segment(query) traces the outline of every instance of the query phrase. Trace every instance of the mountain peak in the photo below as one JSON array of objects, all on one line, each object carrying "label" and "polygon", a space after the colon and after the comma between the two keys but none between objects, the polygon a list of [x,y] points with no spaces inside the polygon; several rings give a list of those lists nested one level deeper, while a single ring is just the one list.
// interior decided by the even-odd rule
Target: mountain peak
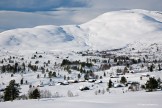
[{"label": "mountain peak", "polygon": [[135,41],[142,40],[145,42],[150,42],[150,39],[152,39],[151,41],[157,42],[161,36],[162,32],[162,22],[161,20],[162,16],[159,12],[143,10],[135,9],[133,10],[125,10],[109,12],[105,13],[90,21],[84,24],[78,25],[57,26],[53,25],[38,26],[33,28],[16,29],[14,30],[7,31],[0,33],[0,44],[1,48],[16,49],[43,49],[56,50],[60,49],[65,50],[69,49],[73,50],[78,49],[85,49],[90,48],[98,50],[110,49],[123,47],[130,43],[132,43]]}]

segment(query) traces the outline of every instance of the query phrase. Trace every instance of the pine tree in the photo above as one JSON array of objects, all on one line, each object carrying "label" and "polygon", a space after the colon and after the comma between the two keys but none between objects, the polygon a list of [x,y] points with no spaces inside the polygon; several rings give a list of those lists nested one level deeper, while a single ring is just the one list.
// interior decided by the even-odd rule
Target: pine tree
[{"label": "pine tree", "polygon": [[6,69],[4,65],[1,67],[2,74],[3,73],[7,72],[6,71]]},{"label": "pine tree", "polygon": [[38,89],[35,89],[33,92],[33,99],[39,99],[40,97],[40,93]]},{"label": "pine tree", "polygon": [[123,77],[125,76],[121,77],[120,83],[121,83],[125,84],[127,81],[125,77]]},{"label": "pine tree", "polygon": [[111,88],[112,87],[112,83],[111,78],[108,83],[108,88]]},{"label": "pine tree", "polygon": [[158,88],[160,88],[161,81],[160,76],[157,80],[158,84]]},{"label": "pine tree", "polygon": [[14,73],[18,72],[18,63],[15,63],[14,69]]},{"label": "pine tree", "polygon": [[5,89],[4,94],[4,101],[7,101],[12,100],[11,91],[10,87],[8,85]]},{"label": "pine tree", "polygon": [[158,63],[159,71],[161,70],[161,65],[159,64]]},{"label": "pine tree", "polygon": [[23,83],[23,77],[20,81],[21,86]]},{"label": "pine tree", "polygon": [[149,79],[146,83],[146,90],[151,91],[152,91],[158,88],[158,81],[154,78],[149,78]]},{"label": "pine tree", "polygon": [[15,100],[18,96],[19,98],[19,93],[20,93],[18,88],[18,84],[15,83],[15,80],[11,80],[9,84],[5,89],[4,94],[4,101]]},{"label": "pine tree", "polygon": [[56,74],[56,72],[53,72],[52,75],[53,77],[57,77]]},{"label": "pine tree", "polygon": [[37,79],[41,78],[40,77],[38,73],[37,75]]},{"label": "pine tree", "polygon": [[79,75],[78,73],[78,79],[82,78],[81,77],[80,73]]},{"label": "pine tree", "polygon": [[100,80],[101,79],[104,77],[100,76]]},{"label": "pine tree", "polygon": [[52,74],[51,70],[48,74],[48,77],[51,78],[52,78]]},{"label": "pine tree", "polygon": [[84,75],[84,79],[87,80],[89,79],[89,75],[87,73]]},{"label": "pine tree", "polygon": [[22,65],[23,69],[21,70],[25,71],[25,63],[23,61]]},{"label": "pine tree", "polygon": [[128,68],[126,66],[123,71],[124,76],[126,72],[127,74],[128,72]]},{"label": "pine tree", "polygon": [[39,99],[40,97],[40,91],[36,88],[30,88],[29,91],[29,98],[32,99]]},{"label": "pine tree", "polygon": [[66,75],[64,75],[64,80],[66,80]]},{"label": "pine tree", "polygon": [[104,77],[106,77],[106,73],[104,71]]}]

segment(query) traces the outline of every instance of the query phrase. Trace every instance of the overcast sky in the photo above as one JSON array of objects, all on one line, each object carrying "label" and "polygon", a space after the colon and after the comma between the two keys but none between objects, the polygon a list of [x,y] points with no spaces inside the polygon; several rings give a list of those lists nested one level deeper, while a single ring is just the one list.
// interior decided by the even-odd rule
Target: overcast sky
[{"label": "overcast sky", "polygon": [[56,17],[60,19],[60,24],[78,24],[83,23],[94,18],[99,15],[105,12],[110,11],[125,9],[142,9],[156,11],[162,11],[162,0],[0,0],[0,10],[15,11],[26,12],[30,12],[35,13],[44,14]]}]

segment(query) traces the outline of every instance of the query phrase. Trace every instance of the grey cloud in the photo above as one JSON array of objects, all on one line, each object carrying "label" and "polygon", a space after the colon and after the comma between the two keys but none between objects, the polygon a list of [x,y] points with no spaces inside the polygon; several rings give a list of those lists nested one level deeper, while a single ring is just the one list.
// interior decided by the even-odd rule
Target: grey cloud
[{"label": "grey cloud", "polygon": [[72,8],[73,7],[87,7],[88,5],[88,0],[0,0],[0,10],[10,10],[14,11],[12,10],[17,11],[49,11],[57,8],[64,7]]},{"label": "grey cloud", "polygon": [[91,0],[91,5],[92,3],[93,8],[104,8],[108,10],[109,9],[140,9],[153,10],[162,11],[162,0]]}]

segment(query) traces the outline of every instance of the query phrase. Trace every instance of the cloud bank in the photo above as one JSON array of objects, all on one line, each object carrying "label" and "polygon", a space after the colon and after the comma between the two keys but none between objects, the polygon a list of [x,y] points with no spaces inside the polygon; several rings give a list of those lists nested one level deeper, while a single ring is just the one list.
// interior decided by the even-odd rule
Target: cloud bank
[{"label": "cloud bank", "polygon": [[18,11],[30,12],[33,11],[49,11],[53,10],[57,8],[64,7],[68,8],[79,7],[87,7],[89,3],[88,4],[88,0],[0,0],[0,10]]}]

